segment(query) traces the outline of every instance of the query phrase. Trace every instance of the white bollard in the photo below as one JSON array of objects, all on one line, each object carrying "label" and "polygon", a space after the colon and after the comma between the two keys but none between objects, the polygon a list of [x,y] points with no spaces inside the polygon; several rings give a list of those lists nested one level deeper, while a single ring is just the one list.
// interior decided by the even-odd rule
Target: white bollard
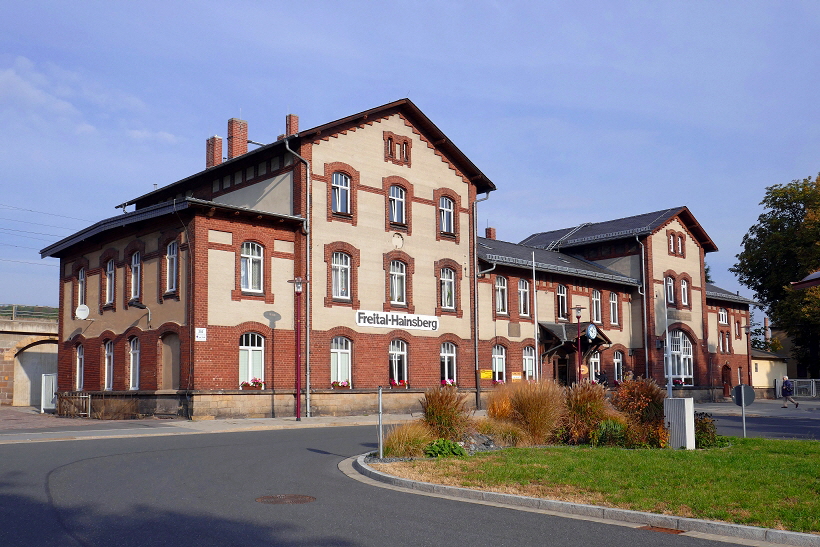
[{"label": "white bollard", "polygon": [[669,444],[671,448],[693,450],[695,446],[694,406],[692,398],[666,398],[664,401],[664,412],[665,422],[670,434]]}]

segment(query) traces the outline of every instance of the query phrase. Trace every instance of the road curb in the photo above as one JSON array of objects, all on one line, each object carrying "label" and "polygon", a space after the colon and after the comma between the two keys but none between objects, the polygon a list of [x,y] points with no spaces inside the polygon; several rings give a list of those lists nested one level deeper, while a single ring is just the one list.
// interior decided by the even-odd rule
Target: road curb
[{"label": "road curb", "polygon": [[374,469],[364,462],[368,454],[363,454],[352,459],[353,468],[361,474],[371,479],[394,486],[477,501],[482,501],[549,511],[558,513],[639,524],[650,526],[752,540],[801,547],[820,547],[820,536],[810,534],[681,517],[551,500],[516,495],[482,491],[415,481],[389,475]]}]

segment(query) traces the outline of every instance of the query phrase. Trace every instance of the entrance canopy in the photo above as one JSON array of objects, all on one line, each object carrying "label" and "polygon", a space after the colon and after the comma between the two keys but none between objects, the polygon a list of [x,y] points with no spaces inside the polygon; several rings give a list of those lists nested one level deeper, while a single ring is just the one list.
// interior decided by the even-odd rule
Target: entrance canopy
[{"label": "entrance canopy", "polygon": [[[539,322],[540,327],[541,339],[546,349],[544,354],[548,357],[555,355],[563,357],[571,353],[576,353],[578,349],[578,323],[561,323]],[[581,322],[581,350],[584,358],[594,351],[599,351],[603,345],[611,345],[611,341],[601,329],[597,327],[597,336],[590,341],[586,335],[586,330],[591,322]]]}]

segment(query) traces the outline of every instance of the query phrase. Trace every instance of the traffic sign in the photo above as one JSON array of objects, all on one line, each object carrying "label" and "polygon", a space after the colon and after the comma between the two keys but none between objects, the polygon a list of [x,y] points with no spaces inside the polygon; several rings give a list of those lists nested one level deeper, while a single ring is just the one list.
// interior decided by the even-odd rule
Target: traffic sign
[{"label": "traffic sign", "polygon": [[748,406],[755,400],[755,394],[753,389],[750,385],[741,384],[733,388],[732,396],[733,400],[737,406]]}]

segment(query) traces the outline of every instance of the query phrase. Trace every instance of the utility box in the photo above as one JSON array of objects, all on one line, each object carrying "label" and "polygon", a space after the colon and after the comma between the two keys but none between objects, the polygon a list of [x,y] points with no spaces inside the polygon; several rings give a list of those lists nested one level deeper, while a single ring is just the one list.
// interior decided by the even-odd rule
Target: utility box
[{"label": "utility box", "polygon": [[692,398],[666,398],[664,401],[664,412],[665,422],[670,434],[669,442],[672,449],[684,449],[691,450],[695,449],[694,403]]}]

